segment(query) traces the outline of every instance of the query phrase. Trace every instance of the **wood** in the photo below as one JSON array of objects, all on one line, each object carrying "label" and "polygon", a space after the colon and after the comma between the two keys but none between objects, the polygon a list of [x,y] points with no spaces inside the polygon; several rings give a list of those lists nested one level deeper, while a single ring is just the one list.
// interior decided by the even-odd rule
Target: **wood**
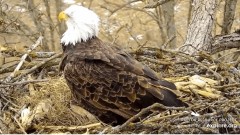
[{"label": "wood", "polygon": [[12,78],[15,77],[16,72],[18,72],[23,64],[29,53],[33,51],[42,41],[43,37],[41,35],[36,42],[36,43],[31,46],[27,51],[27,53],[22,56],[21,59],[21,60],[15,69],[10,75],[11,76],[7,77],[5,81],[7,82],[11,81]]},{"label": "wood", "polygon": [[53,57],[48,58],[45,60],[41,62],[37,65],[34,66],[30,69],[25,72],[14,78],[13,77],[13,81],[15,81],[28,74],[33,72],[34,71],[38,68],[42,66],[50,61],[54,59],[62,56],[62,53],[59,53],[52,56]]},{"label": "wood", "polygon": [[34,128],[37,129],[42,130],[40,129],[44,129],[59,130],[71,130],[69,131],[76,130],[82,130],[92,128],[96,128],[101,126],[101,123],[93,123],[93,124],[78,126],[47,126],[35,125]]},{"label": "wood", "polygon": [[210,44],[212,39],[211,32],[212,34],[213,21],[216,5],[216,0],[195,0],[193,1],[194,9],[190,25],[188,29],[187,36],[186,40],[184,44],[180,49],[181,51],[186,53],[192,55],[196,54],[198,51],[203,50],[208,50],[206,49],[210,47]]},{"label": "wood", "polygon": [[144,7],[146,8],[155,8],[159,6],[159,5],[166,4],[164,3],[171,1],[169,0],[157,0],[159,1],[155,1],[151,3],[149,3],[149,4]]},{"label": "wood", "polygon": [[213,41],[212,47],[213,48],[209,49],[209,53],[210,51],[212,55],[213,54],[226,50],[235,48],[239,48],[240,46],[240,32],[237,31],[233,33],[227,35],[217,36],[214,38],[214,43]]},{"label": "wood", "polygon": [[225,0],[224,14],[224,18],[223,21],[221,34],[223,35],[228,34],[230,33],[233,22],[235,18],[234,19],[235,13],[237,2],[237,0]]},{"label": "wood", "polygon": [[[162,7],[163,14],[164,18],[164,23],[165,21],[164,26],[165,24],[164,28],[166,29],[167,37],[169,40],[172,37],[176,36],[176,29],[175,25],[174,12],[175,1],[173,0],[171,0],[167,2],[166,3],[161,5]],[[174,38],[170,41],[169,46],[166,47],[168,48],[175,49],[176,47],[176,38]]]}]

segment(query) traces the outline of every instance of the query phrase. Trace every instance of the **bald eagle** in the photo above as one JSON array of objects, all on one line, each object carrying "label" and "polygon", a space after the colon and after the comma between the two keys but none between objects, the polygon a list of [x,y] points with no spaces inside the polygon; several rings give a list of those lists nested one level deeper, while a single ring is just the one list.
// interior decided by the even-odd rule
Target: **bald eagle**
[{"label": "bald eagle", "polygon": [[73,5],[60,13],[58,17],[60,21],[66,21],[67,28],[66,32],[62,35],[61,44],[63,49],[64,55],[60,64],[60,70],[64,72],[64,76],[68,85],[71,90],[74,97],[79,103],[79,105],[94,115],[101,121],[104,123],[112,125],[118,125],[123,123],[130,118],[138,113],[142,109],[147,107],[157,102],[167,106],[173,106],[178,107],[183,106],[187,106],[187,104],[178,99],[176,87],[173,83],[167,81],[159,78],[153,70],[134,59],[129,54],[114,46],[101,41],[97,36],[99,29],[99,18],[97,14],[85,7],[78,5]]}]

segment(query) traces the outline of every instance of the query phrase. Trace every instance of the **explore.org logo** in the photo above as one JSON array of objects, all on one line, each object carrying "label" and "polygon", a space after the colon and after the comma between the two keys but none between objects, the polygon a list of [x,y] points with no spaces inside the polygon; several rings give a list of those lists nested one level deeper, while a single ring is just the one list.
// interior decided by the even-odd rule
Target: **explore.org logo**
[{"label": "explore.org logo", "polygon": [[240,128],[240,126],[236,124],[207,124],[207,126],[205,127],[212,128]]}]

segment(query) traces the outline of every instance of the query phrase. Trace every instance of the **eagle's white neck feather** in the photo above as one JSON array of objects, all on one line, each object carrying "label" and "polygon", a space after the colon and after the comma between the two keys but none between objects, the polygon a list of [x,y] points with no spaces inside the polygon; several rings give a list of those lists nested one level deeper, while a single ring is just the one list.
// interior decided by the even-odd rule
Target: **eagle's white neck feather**
[{"label": "eagle's white neck feather", "polygon": [[77,5],[72,5],[63,12],[68,15],[68,19],[66,21],[67,29],[65,33],[63,35],[61,39],[61,43],[64,45],[74,45],[79,42],[85,42],[93,37],[97,36],[99,29],[99,18],[97,14],[96,14],[92,11],[84,7]]}]

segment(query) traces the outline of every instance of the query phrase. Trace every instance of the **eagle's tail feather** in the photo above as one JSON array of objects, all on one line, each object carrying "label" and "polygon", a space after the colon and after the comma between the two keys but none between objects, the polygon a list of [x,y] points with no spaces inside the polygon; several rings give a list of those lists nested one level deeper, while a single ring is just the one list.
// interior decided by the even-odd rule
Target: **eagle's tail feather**
[{"label": "eagle's tail feather", "polygon": [[162,104],[166,106],[172,106],[179,107],[183,106],[187,107],[188,105],[179,99],[179,97],[181,94],[176,88],[176,87],[173,83],[163,80],[159,80],[157,81],[149,79],[143,77],[139,77],[141,78],[138,78],[138,82],[141,87],[142,87],[149,93],[154,97],[152,98],[157,98],[157,102]]}]

